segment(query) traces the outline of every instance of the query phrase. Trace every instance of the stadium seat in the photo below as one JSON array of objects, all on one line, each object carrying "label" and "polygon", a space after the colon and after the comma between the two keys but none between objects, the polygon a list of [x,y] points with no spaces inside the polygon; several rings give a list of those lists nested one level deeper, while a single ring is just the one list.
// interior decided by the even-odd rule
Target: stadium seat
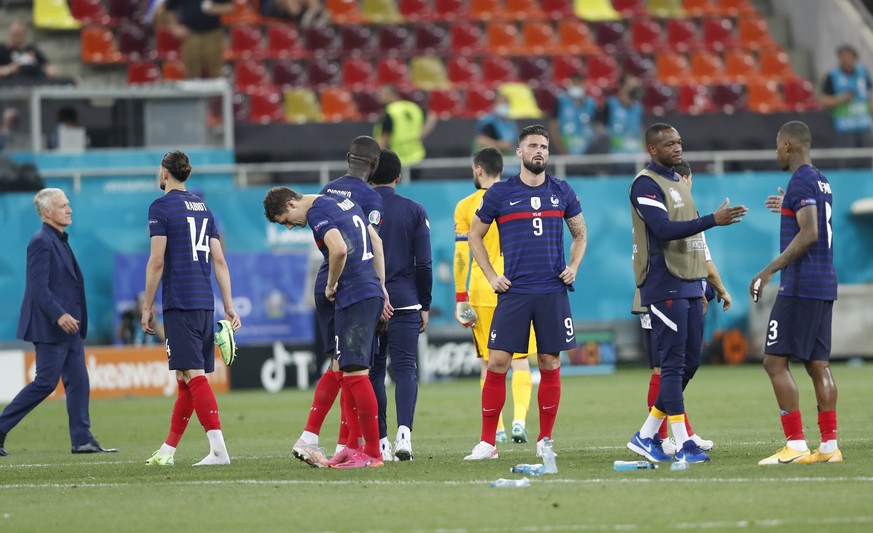
[{"label": "stadium seat", "polygon": [[232,108],[233,118],[235,122],[249,122],[248,112],[248,103],[246,95],[234,93],[232,97]]},{"label": "stadium seat", "polygon": [[613,7],[610,0],[574,0],[574,11],[579,18],[589,21],[606,21],[610,20],[615,21],[620,20],[622,17]]},{"label": "stadium seat", "polygon": [[631,21],[630,30],[632,47],[636,50],[642,53],[649,54],[659,52],[667,48],[667,44],[664,41],[664,33],[660,24],[655,20],[644,18],[639,18]]},{"label": "stadium seat", "polygon": [[739,19],[738,29],[740,45],[747,49],[759,51],[764,50],[771,50],[777,47],[777,46],[770,33],[766,20],[759,17],[746,17]]},{"label": "stadium seat", "polygon": [[371,24],[384,24],[399,23],[403,21],[398,8],[396,0],[361,0],[361,11],[364,16],[365,20]]},{"label": "stadium seat", "polygon": [[148,36],[141,26],[137,26],[130,24],[124,24],[117,30],[119,50],[126,59],[132,61],[137,61],[148,56],[150,52],[150,41]]},{"label": "stadium seat", "polygon": [[705,85],[710,85],[720,83],[725,83],[728,81],[724,65],[721,58],[716,53],[702,51],[692,53],[690,58],[692,80]]},{"label": "stadium seat", "polygon": [[406,21],[411,22],[430,21],[436,18],[429,0],[398,0],[398,10],[400,14]]},{"label": "stadium seat", "polygon": [[676,110],[676,96],[673,88],[669,86],[656,83],[643,85],[642,105],[646,113],[660,116]]},{"label": "stadium seat", "polygon": [[541,6],[543,11],[547,18],[559,20],[565,19],[569,17],[575,17],[573,2],[573,0],[541,0]]},{"label": "stadium seat", "polygon": [[248,119],[252,123],[266,124],[285,121],[285,115],[282,110],[281,96],[278,91],[268,89],[254,92],[248,95],[249,106]]},{"label": "stadium seat", "polygon": [[420,55],[427,54],[440,55],[446,52],[449,47],[448,33],[444,26],[429,22],[424,22],[416,25],[414,30],[415,38],[415,53]]},{"label": "stadium seat", "polygon": [[614,9],[620,13],[623,18],[627,19],[631,19],[639,17],[644,17],[648,15],[649,11],[644,0],[612,0],[612,5]]},{"label": "stadium seat", "polygon": [[470,17],[467,0],[434,0],[435,4],[435,10],[438,20],[447,21],[468,21]]},{"label": "stadium seat", "polygon": [[365,119],[373,121],[377,119],[383,112],[383,106],[379,100],[378,93],[374,90],[354,92],[354,97],[357,109]]},{"label": "stadium seat", "polygon": [[273,62],[272,71],[272,75],[273,83],[282,90],[287,90],[293,87],[301,87],[306,85],[306,73],[303,62],[298,60],[286,59],[281,59]]},{"label": "stadium seat", "polygon": [[719,0],[684,0],[683,5],[685,10],[690,16],[698,18],[717,16],[720,14],[718,7],[713,3]]},{"label": "stadium seat", "polygon": [[141,2],[140,0],[108,0],[108,14],[112,23],[131,22],[139,22]]},{"label": "stadium seat", "polygon": [[331,86],[338,86],[340,81],[339,70],[337,63],[328,59],[316,57],[310,60],[308,68],[308,85],[315,88],[321,88]]},{"label": "stadium seat", "polygon": [[314,55],[334,57],[338,55],[339,51],[339,41],[335,27],[329,26],[322,27],[314,26],[310,26],[304,29],[304,40],[306,49]]},{"label": "stadium seat", "polygon": [[468,90],[463,114],[465,117],[478,118],[492,111],[496,94],[493,90],[485,88],[474,89]]},{"label": "stadium seat", "polygon": [[410,59],[410,67],[412,82],[415,87],[427,91],[438,89],[446,89],[451,86],[446,71],[446,67],[441,58],[433,56],[417,56]]},{"label": "stadium seat", "polygon": [[380,85],[393,85],[401,89],[408,88],[411,86],[411,82],[409,70],[405,60],[398,58],[382,58],[378,60],[377,69],[377,83]]},{"label": "stadium seat", "polygon": [[405,26],[393,25],[383,25],[378,28],[378,50],[381,55],[392,55],[407,56],[412,50],[413,44],[409,28]]},{"label": "stadium seat", "polygon": [[470,17],[476,20],[487,22],[494,20],[506,20],[512,18],[508,13],[508,11],[504,5],[503,0],[468,0]]},{"label": "stadium seat", "polygon": [[691,80],[691,73],[690,66],[686,57],[684,54],[675,52],[662,52],[656,56],[656,72],[659,80],[663,83],[669,85],[677,85]]},{"label": "stadium seat", "polygon": [[553,79],[549,61],[545,57],[539,56],[525,56],[517,58],[516,65],[519,79],[524,81],[534,87],[544,83],[550,83]]},{"label": "stadium seat", "polygon": [[760,71],[761,75],[769,79],[780,81],[792,80],[797,78],[790,62],[788,54],[781,50],[774,50],[760,55]]},{"label": "stadium seat", "polygon": [[337,88],[328,88],[321,92],[321,110],[324,122],[358,121],[362,118],[356,107],[352,94],[345,89]]},{"label": "stadium seat", "polygon": [[745,95],[742,86],[738,84],[718,84],[711,86],[710,91],[713,104],[718,112],[729,114],[746,109]]},{"label": "stadium seat", "polygon": [[504,82],[518,80],[514,65],[508,58],[499,56],[486,56],[482,58],[482,64],[483,82],[490,86],[494,86]]},{"label": "stadium seat", "polygon": [[616,87],[620,74],[618,66],[614,58],[610,55],[602,54],[604,55],[593,55],[588,57],[586,79],[593,85],[601,87]]},{"label": "stadium seat", "polygon": [[737,18],[737,17],[752,16],[760,16],[759,14],[752,4],[750,0],[719,0],[719,4],[720,12],[727,16]]},{"label": "stadium seat", "polygon": [[584,74],[585,70],[585,65],[581,58],[574,55],[561,55],[553,58],[552,65],[553,78],[556,83],[562,83],[568,79],[576,75]]},{"label": "stadium seat", "polygon": [[447,119],[463,115],[464,107],[463,98],[457,90],[448,89],[438,90],[429,91],[428,110],[436,114],[442,119]]},{"label": "stadium seat", "polygon": [[255,60],[240,60],[235,63],[234,68],[234,88],[235,92],[240,92],[249,93],[270,87],[272,83],[270,76],[262,62]]},{"label": "stadium seat", "polygon": [[491,53],[502,55],[506,55],[517,52],[520,47],[520,42],[518,29],[514,22],[491,22],[487,24],[486,29],[488,48]]},{"label": "stadium seat", "polygon": [[685,83],[678,86],[676,90],[676,105],[678,111],[685,114],[694,115],[709,113],[715,109],[705,85],[694,83]]},{"label": "stadium seat", "polygon": [[522,24],[522,46],[524,51],[528,54],[539,55],[551,55],[559,52],[560,49],[557,36],[551,23],[546,21],[531,20],[533,21],[527,21]]},{"label": "stadium seat", "polygon": [[731,50],[724,53],[725,70],[727,77],[730,82],[743,84],[752,79],[760,76],[757,63],[753,55],[743,50]]},{"label": "stadium seat", "polygon": [[230,45],[225,54],[226,59],[232,60],[245,59],[261,59],[267,56],[266,50],[260,28],[256,26],[244,25],[235,25],[230,28]]},{"label": "stadium seat", "polygon": [[70,0],[70,11],[73,17],[86,25],[105,25],[110,23],[110,17],[104,8],[102,0]]},{"label": "stadium seat", "polygon": [[77,30],[81,28],[82,24],[71,13],[67,0],[33,0],[33,23],[36,28],[56,30]]},{"label": "stadium seat", "polygon": [[235,8],[233,12],[221,16],[222,24],[226,26],[241,25],[258,25],[264,23],[258,11],[257,2],[246,0],[233,0]]},{"label": "stadium seat", "polygon": [[374,66],[371,60],[366,57],[347,57],[342,60],[341,68],[342,74],[342,85],[354,91],[370,88],[374,88],[377,86]]},{"label": "stadium seat", "polygon": [[625,37],[625,27],[621,22],[613,21],[604,21],[593,24],[593,29],[597,45],[607,54],[612,54],[626,51],[629,46]]},{"label": "stadium seat", "polygon": [[477,24],[464,22],[459,22],[451,25],[451,49],[454,54],[477,55],[487,51],[487,47],[484,41],[482,30]]},{"label": "stadium seat", "polygon": [[666,22],[667,43],[673,50],[681,52],[689,52],[703,49],[703,45],[698,36],[697,32],[697,28],[693,22],[689,20],[680,20],[674,19]]},{"label": "stadium seat", "polygon": [[566,18],[559,21],[557,27],[560,52],[566,54],[574,54],[583,55],[600,53],[601,51],[591,38],[587,24],[574,18]]},{"label": "stadium seat", "polygon": [[446,63],[448,77],[451,83],[456,87],[465,88],[482,82],[482,78],[481,69],[474,59],[463,55],[459,56],[454,56],[447,58]]},{"label": "stadium seat", "polygon": [[622,57],[620,61],[621,70],[645,81],[653,77],[655,73],[655,65],[649,56],[644,56],[634,52],[629,52]]},{"label": "stadium seat", "polygon": [[508,99],[510,108],[509,114],[509,118],[515,119],[538,118],[543,115],[542,111],[538,106],[533,92],[529,84],[518,82],[511,82],[500,85],[497,92]]},{"label": "stadium seat", "polygon": [[167,59],[172,60],[180,57],[181,53],[182,40],[174,34],[166,27],[159,27],[155,29],[155,42],[156,56],[161,59]]},{"label": "stadium seat", "polygon": [[703,20],[702,25],[702,33],[704,45],[711,50],[720,51],[737,48],[741,46],[734,33],[734,26],[730,19],[724,18],[708,18]]},{"label": "stadium seat", "polygon": [[165,60],[162,65],[162,76],[163,80],[168,81],[182,80],[187,78],[186,68],[184,63],[180,60]]},{"label": "stadium seat", "polygon": [[428,92],[413,88],[408,88],[406,89],[401,89],[399,92],[400,97],[406,100],[412,101],[418,105],[423,109],[426,107],[428,98]]},{"label": "stadium seat", "polygon": [[534,93],[538,106],[546,115],[551,116],[555,108],[558,99],[562,91],[555,85],[551,83],[546,83],[534,88]]},{"label": "stadium seat", "polygon": [[[270,122],[281,122],[282,120],[292,123],[321,122],[322,120],[321,107],[316,95],[312,90],[303,88],[296,88],[284,92],[284,106],[280,106],[279,113],[282,117],[277,119],[271,96],[270,105],[265,107],[266,115],[270,117]],[[252,122],[258,121],[252,116]],[[278,98],[276,104],[279,105]]]},{"label": "stadium seat", "polygon": [[274,59],[281,59],[302,58],[308,55],[297,30],[293,25],[287,24],[272,24],[268,26],[267,35],[267,56]]},{"label": "stadium seat", "polygon": [[116,45],[113,33],[107,28],[99,26],[90,26],[83,29],[81,35],[81,57],[83,62],[89,64],[110,64],[122,62],[123,58]]},{"label": "stadium seat", "polygon": [[651,15],[658,18],[667,19],[679,19],[687,17],[687,13],[684,9],[681,0],[647,0],[647,6]]},{"label": "stadium seat", "polygon": [[540,2],[532,2],[529,0],[504,0],[506,13],[508,18],[512,18],[521,21],[535,21],[544,20],[548,18],[541,5]]},{"label": "stadium seat", "polygon": [[783,85],[784,101],[789,110],[797,112],[810,111],[818,110],[821,106],[816,97],[814,86],[809,80],[797,79],[785,81]]},{"label": "stadium seat", "polygon": [[347,24],[361,24],[365,22],[365,18],[359,9],[357,0],[326,0],[325,7],[329,13],[331,19],[334,23],[342,25]]},{"label": "stadium seat", "polygon": [[347,57],[352,54],[356,56],[365,55],[372,56],[376,49],[372,31],[370,25],[346,25],[339,28],[342,56]]},{"label": "stadium seat", "polygon": [[786,111],[787,109],[779,89],[779,85],[776,81],[761,79],[749,81],[746,87],[747,89],[748,109],[755,112],[762,113],[770,113]]},{"label": "stadium seat", "polygon": [[161,73],[159,68],[154,62],[148,61],[142,62],[129,62],[127,65],[127,84],[142,84],[153,83],[161,79]]}]

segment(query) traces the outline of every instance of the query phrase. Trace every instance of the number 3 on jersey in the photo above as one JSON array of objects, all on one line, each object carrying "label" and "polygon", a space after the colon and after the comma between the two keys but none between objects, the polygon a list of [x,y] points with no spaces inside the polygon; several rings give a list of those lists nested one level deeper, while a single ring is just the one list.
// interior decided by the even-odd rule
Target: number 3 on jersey
[{"label": "number 3 on jersey", "polygon": [[206,231],[208,222],[208,218],[203,218],[199,234],[197,234],[196,221],[194,217],[186,217],[189,227],[189,231],[192,248],[192,261],[199,261],[198,252],[204,252],[206,262],[208,262],[210,250],[206,235]]}]

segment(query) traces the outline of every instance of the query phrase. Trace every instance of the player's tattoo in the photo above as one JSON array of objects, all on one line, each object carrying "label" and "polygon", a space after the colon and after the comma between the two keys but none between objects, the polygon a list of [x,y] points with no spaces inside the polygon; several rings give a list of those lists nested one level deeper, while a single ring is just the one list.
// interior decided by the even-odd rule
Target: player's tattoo
[{"label": "player's tattoo", "polygon": [[587,227],[583,216],[581,213],[568,219],[567,220],[567,224],[572,237],[575,239],[587,240]]}]

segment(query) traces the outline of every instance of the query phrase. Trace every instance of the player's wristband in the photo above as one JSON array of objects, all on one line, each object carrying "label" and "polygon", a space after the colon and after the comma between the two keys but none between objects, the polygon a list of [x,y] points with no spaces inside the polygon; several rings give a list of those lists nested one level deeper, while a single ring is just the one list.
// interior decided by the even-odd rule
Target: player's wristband
[{"label": "player's wristband", "polygon": [[465,302],[469,301],[469,297],[468,292],[456,292],[456,303]]}]

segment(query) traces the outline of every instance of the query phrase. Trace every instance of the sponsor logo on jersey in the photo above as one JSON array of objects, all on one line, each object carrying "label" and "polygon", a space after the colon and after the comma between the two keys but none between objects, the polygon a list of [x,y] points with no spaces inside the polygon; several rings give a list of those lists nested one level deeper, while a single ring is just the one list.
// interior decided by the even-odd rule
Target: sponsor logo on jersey
[{"label": "sponsor logo on jersey", "polygon": [[675,188],[671,187],[668,191],[674,203],[673,207],[674,209],[682,207],[685,205],[681,195]]},{"label": "sponsor logo on jersey", "polygon": [[557,196],[552,195],[550,199],[552,206],[558,206],[560,202],[559,198],[555,197]]},{"label": "sponsor logo on jersey", "polygon": [[809,199],[803,199],[799,202],[801,206],[814,205],[816,205],[816,201],[813,197]]},{"label": "sponsor logo on jersey", "polygon": [[371,225],[378,226],[381,222],[381,212],[377,210],[374,210],[369,213],[368,218]]}]

